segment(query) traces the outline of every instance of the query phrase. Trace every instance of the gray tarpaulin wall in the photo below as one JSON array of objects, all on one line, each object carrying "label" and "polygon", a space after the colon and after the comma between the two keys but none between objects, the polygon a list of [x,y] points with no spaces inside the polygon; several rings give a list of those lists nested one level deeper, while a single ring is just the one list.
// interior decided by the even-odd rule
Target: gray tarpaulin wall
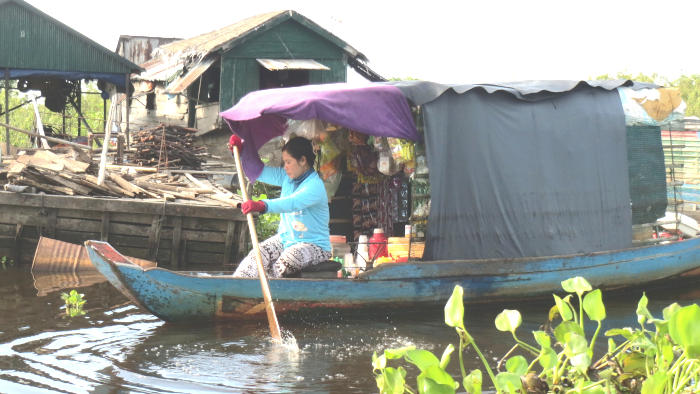
[{"label": "gray tarpaulin wall", "polygon": [[424,259],[507,258],[583,253],[630,247],[632,238],[625,118],[616,87],[630,82],[622,81],[582,82],[555,81],[547,84],[447,86],[429,83],[397,85],[414,104],[422,104],[432,197]]}]

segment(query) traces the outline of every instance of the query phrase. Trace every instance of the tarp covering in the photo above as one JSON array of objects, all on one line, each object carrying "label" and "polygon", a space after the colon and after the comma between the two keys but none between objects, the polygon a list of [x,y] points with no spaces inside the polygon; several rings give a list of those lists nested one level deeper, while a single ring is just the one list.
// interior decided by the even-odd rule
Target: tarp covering
[{"label": "tarp covering", "polygon": [[614,85],[598,88],[577,81],[558,91],[547,90],[547,86],[533,84],[525,96],[522,89],[490,86],[446,87],[439,85],[414,85],[404,90],[414,102],[423,104],[426,146],[432,195],[424,259],[509,258],[580,253],[623,248],[631,246],[631,221],[624,112]]},{"label": "tarp covering", "polygon": [[359,88],[341,84],[321,85],[260,91],[249,94],[231,109],[221,114],[233,130],[245,140],[242,154],[244,170],[249,178],[256,179],[262,167],[257,151],[267,140],[284,133],[287,118],[302,120],[317,118],[372,135],[397,137],[416,140],[417,134],[406,100],[422,106],[431,190],[431,204],[424,260],[534,257],[591,252],[631,247],[632,235],[625,119],[617,88],[625,85],[634,89],[657,86],[619,80],[615,81],[535,81],[505,84],[451,86],[419,81],[378,84]]},{"label": "tarp covering", "polygon": [[220,114],[227,122],[231,129],[244,140],[241,157],[244,172],[251,181],[256,180],[264,166],[257,153],[261,146],[271,139],[285,133],[287,119],[306,120],[315,118],[370,135],[402,138],[415,141],[419,138],[407,100],[398,88],[387,85],[353,86],[345,84],[328,84],[324,85],[310,85],[298,87],[255,91],[245,96],[232,108]]},{"label": "tarp covering", "polygon": [[126,79],[125,74],[104,73],[94,72],[68,72],[44,70],[36,70],[10,69],[9,78],[14,79],[33,77],[49,77],[70,80],[94,79],[101,80],[114,84],[120,91],[124,90]]}]

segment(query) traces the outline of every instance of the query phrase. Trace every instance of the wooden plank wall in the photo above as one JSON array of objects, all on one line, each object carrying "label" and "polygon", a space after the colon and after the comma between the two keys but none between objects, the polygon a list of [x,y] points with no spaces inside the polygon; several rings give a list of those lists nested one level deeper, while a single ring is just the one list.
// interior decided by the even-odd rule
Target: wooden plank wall
[{"label": "wooden plank wall", "polygon": [[116,199],[0,192],[0,256],[5,256],[21,263],[31,263],[40,235],[79,244],[89,239],[106,240],[125,255],[158,261],[159,266],[175,269],[220,269],[229,270],[235,267],[250,247],[246,218],[235,208],[127,199]]}]

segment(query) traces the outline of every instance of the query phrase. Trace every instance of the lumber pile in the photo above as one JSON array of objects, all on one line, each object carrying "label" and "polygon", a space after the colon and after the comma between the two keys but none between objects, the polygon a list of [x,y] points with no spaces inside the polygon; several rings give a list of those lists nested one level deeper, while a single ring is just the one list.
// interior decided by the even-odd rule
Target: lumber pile
[{"label": "lumber pile", "polygon": [[140,166],[149,166],[161,168],[174,168],[199,170],[203,161],[201,157],[206,155],[205,148],[194,144],[194,134],[198,130],[174,125],[161,124],[157,126],[139,131],[134,134],[132,147],[136,150],[130,160]]},{"label": "lumber pile", "polygon": [[119,171],[106,169],[104,182],[98,185],[97,172],[99,167],[81,152],[70,148],[63,148],[59,150],[41,150],[17,156],[14,160],[5,161],[5,166],[0,169],[0,180],[5,180],[4,190],[20,192],[30,188],[50,194],[121,197],[147,199],[155,199],[173,201],[178,199],[215,205],[235,206],[240,201],[239,197],[219,186],[211,183],[206,179],[199,179],[188,173],[173,175],[155,172],[150,168],[139,168],[144,171],[134,171],[135,167],[122,167],[123,171]]}]

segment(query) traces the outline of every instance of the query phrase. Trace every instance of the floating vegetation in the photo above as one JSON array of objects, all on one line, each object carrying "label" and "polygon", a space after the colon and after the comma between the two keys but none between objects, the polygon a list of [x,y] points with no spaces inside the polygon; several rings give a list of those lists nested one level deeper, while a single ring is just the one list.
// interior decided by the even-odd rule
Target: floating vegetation
[{"label": "floating vegetation", "polygon": [[[593,290],[590,284],[581,276],[562,281],[562,288],[569,294],[563,297],[554,295],[555,304],[550,311],[550,322],[545,329],[531,332],[537,345],[528,344],[515,334],[523,320],[519,311],[506,309],[495,318],[495,325],[500,332],[511,332],[515,345],[498,363],[495,371],[489,364],[464,325],[463,288],[456,285],[444,309],[445,324],[456,329],[459,339],[459,347],[449,344],[439,360],[433,353],[410,346],[385,350],[379,355],[375,352],[371,360],[377,385],[381,393],[455,393],[461,386],[446,370],[455,351],[459,359],[462,388],[471,394],[482,393],[483,380],[481,368],[466,373],[462,355],[470,346],[477,353],[493,386],[500,393],[609,393],[618,392],[650,394],[675,393],[694,393],[700,391],[700,307],[696,304],[683,307],[674,303],[665,308],[661,319],[653,317],[647,308],[648,300],[645,294],[638,302],[636,312],[639,328],[615,328],[604,332],[608,339],[608,349],[604,356],[594,362],[593,352],[606,312],[600,289]],[[420,371],[414,388],[406,381],[407,370],[401,366],[391,367],[388,363],[402,360],[417,366]],[[596,323],[595,331],[588,340],[585,331],[585,320]],[[531,357],[530,361],[522,354],[510,355],[517,351]],[[623,343],[617,344],[614,338],[621,338]],[[554,320],[562,320],[554,327]]]},{"label": "floating vegetation", "polygon": [[65,292],[61,294],[61,299],[64,300],[66,309],[66,315],[70,317],[74,317],[78,316],[85,315],[85,311],[83,309],[83,305],[85,304],[86,300],[83,299],[84,294],[79,293],[75,290],[71,290],[69,293],[65,293]]}]

